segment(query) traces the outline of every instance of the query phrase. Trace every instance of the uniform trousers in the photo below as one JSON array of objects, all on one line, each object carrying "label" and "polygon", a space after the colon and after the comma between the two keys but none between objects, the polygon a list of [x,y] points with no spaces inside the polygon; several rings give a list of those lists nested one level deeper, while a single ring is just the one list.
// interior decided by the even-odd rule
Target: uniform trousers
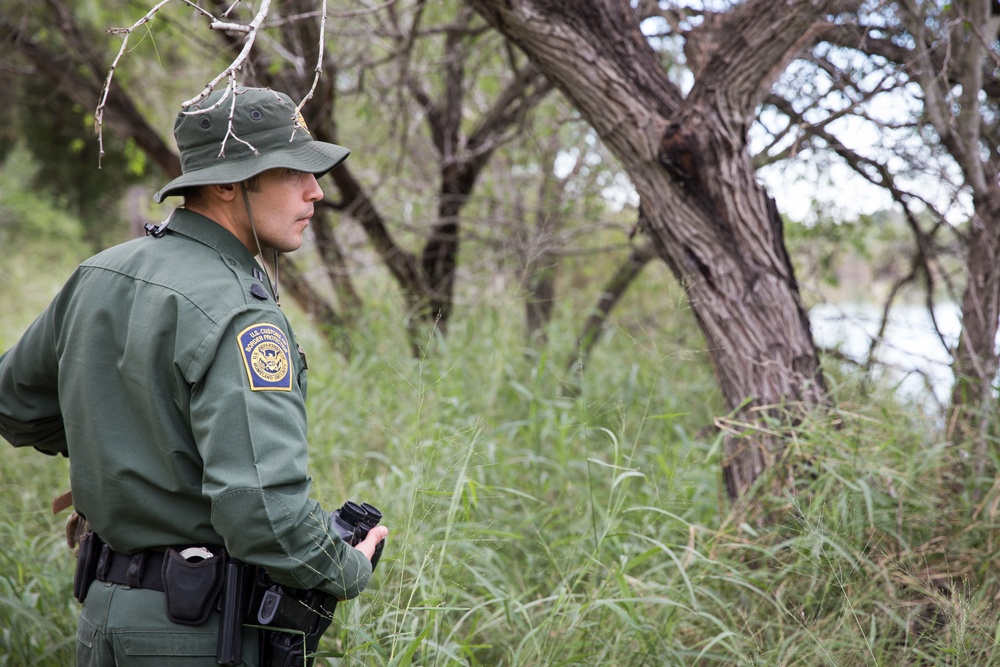
[{"label": "uniform trousers", "polygon": [[[79,618],[77,636],[77,667],[218,667],[216,658],[220,613],[214,610],[202,626],[190,626],[174,623],[166,616],[165,593],[156,590],[135,588],[107,582],[95,581],[90,586]],[[243,660],[240,664],[246,667],[258,667],[258,642],[256,629],[244,627]]]}]

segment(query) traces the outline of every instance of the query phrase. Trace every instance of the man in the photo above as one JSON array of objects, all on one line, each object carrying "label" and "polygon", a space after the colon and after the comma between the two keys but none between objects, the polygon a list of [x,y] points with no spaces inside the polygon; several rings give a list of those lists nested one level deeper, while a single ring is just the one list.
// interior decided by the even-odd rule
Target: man
[{"label": "man", "polygon": [[[275,583],[298,590],[315,588],[340,600],[359,596],[372,574],[371,557],[388,530],[380,525],[353,549],[331,528],[330,515],[308,496],[306,421],[306,361],[278,304],[277,288],[254,258],[268,249],[281,253],[297,249],[322,192],[316,180],[348,157],[346,148],[314,140],[288,96],[265,89],[238,88],[215,92],[199,105],[178,115],[173,131],[181,154],[182,174],[154,195],[157,202],[181,194],[186,202],[144,237],[102,252],[81,265],[54,300],[12,349],[0,356],[0,434],[14,445],[69,456],[73,504],[94,532],[86,545],[96,564],[81,557],[79,570],[90,570],[93,581],[78,572],[75,591],[84,601],[78,627],[78,665],[216,665],[220,621],[217,558],[261,566]],[[256,630],[243,628],[243,665],[258,664]]]}]

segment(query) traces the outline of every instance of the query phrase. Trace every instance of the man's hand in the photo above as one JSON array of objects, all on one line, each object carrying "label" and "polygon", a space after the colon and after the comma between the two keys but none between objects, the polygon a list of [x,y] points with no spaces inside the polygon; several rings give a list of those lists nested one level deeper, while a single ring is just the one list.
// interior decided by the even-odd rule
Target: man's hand
[{"label": "man's hand", "polygon": [[388,534],[388,528],[380,525],[371,529],[365,539],[353,547],[363,553],[369,561],[372,559],[377,545],[385,539]]}]

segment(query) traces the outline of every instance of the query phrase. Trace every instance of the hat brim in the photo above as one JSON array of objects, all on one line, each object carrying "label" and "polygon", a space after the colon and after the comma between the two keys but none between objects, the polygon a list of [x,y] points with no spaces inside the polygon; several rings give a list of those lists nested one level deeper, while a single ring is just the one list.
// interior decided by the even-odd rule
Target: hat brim
[{"label": "hat brim", "polygon": [[315,140],[292,145],[285,149],[270,152],[265,155],[255,155],[230,161],[221,156],[218,162],[209,167],[188,172],[172,180],[156,193],[153,198],[156,203],[161,203],[167,197],[177,195],[183,189],[196,186],[241,182],[266,171],[279,168],[290,169],[314,174],[318,178],[327,173],[346,159],[351,152],[347,149],[335,144]]}]

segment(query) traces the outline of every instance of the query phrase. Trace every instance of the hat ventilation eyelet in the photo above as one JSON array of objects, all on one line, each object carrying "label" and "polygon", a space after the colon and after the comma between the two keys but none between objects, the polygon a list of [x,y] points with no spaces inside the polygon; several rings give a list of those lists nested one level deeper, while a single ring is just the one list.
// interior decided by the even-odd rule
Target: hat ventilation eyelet
[{"label": "hat ventilation eyelet", "polygon": [[261,120],[263,116],[262,112],[258,109],[253,109],[250,113],[250,118],[255,121]]}]

